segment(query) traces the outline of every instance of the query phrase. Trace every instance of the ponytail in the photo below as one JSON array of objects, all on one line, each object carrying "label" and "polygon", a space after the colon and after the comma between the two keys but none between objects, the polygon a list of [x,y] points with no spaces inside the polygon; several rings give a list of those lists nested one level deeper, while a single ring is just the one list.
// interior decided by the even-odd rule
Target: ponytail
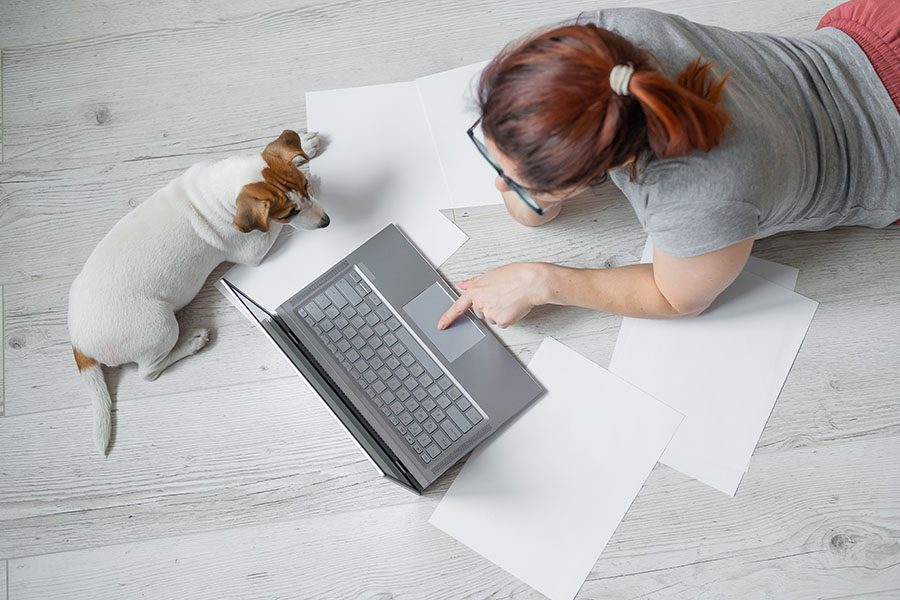
[{"label": "ponytail", "polygon": [[727,74],[717,81],[710,77],[711,64],[698,57],[682,70],[675,83],[654,70],[636,71],[630,80],[629,91],[640,104],[646,118],[648,143],[656,157],[663,158],[683,156],[697,150],[708,151],[719,143],[729,122],[729,115],[718,103],[728,78]]}]

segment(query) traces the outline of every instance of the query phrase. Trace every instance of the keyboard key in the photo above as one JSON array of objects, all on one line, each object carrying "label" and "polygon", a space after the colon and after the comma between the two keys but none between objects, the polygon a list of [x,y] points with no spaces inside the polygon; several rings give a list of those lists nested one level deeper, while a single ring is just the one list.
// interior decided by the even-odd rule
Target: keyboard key
[{"label": "keyboard key", "polygon": [[[345,358],[349,361],[354,362],[359,359],[361,355],[356,350],[351,348],[349,343],[345,342],[347,344],[348,350],[344,353]],[[338,346],[340,350],[341,344],[339,341]]]},{"label": "keyboard key", "polygon": [[327,333],[329,338],[332,342],[336,342],[342,339],[342,335],[341,334],[337,329],[334,329]]},{"label": "keyboard key", "polygon": [[408,433],[404,436],[408,444],[412,445],[416,443],[416,441],[415,437]]},{"label": "keyboard key", "polygon": [[321,294],[315,298],[315,302],[319,308],[324,309],[331,304],[331,301],[325,294]]},{"label": "keyboard key", "polygon": [[314,332],[319,336],[321,336],[323,333],[322,329],[317,325],[316,324],[313,328]]},{"label": "keyboard key", "polygon": [[395,402],[390,404],[390,408],[393,413],[393,414],[398,415],[403,412],[404,408],[402,404],[398,402]]},{"label": "keyboard key", "polygon": [[341,332],[344,337],[348,339],[352,339],[356,334],[356,329],[349,325],[342,328]]},{"label": "keyboard key", "polygon": [[410,392],[418,387],[418,382],[412,377],[407,377],[403,382],[404,385]]},{"label": "keyboard key", "polygon": [[323,312],[317,304],[313,303],[310,303],[305,306],[305,308],[308,312],[310,316],[314,318],[316,322],[317,322],[325,318],[325,316]]},{"label": "keyboard key", "polygon": [[451,444],[451,440],[449,438],[441,429],[437,429],[432,435],[433,439],[437,442],[441,449],[445,449]]},{"label": "keyboard key", "polygon": [[420,388],[422,387],[418,387],[414,390],[413,391],[413,395],[417,400],[421,401],[427,398],[427,394],[424,389]]},{"label": "keyboard key", "polygon": [[453,442],[460,438],[462,434],[454,423],[449,419],[443,421],[440,425],[440,427],[447,435]]},{"label": "keyboard key", "polygon": [[440,452],[440,450],[436,444],[432,444],[426,448],[426,452],[432,459],[437,457]]},{"label": "keyboard key", "polygon": [[434,380],[427,374],[423,374],[417,378],[419,382],[423,387],[427,387],[433,384]]},{"label": "keyboard key", "polygon": [[383,367],[377,369],[376,372],[381,379],[386,381],[387,379],[391,377],[391,371],[385,367],[381,366]]},{"label": "keyboard key", "polygon": [[368,326],[365,326],[359,329],[359,333],[362,337],[366,339],[371,338],[374,334],[374,332],[372,328]]},{"label": "keyboard key", "polygon": [[358,311],[360,315],[365,316],[364,317],[372,312],[372,311],[371,307],[367,304],[366,303],[362,303],[357,307],[357,311]]},{"label": "keyboard key", "polygon": [[354,368],[361,373],[365,372],[366,371],[368,367],[368,363],[367,363],[362,359],[360,359],[354,362]]},{"label": "keyboard key", "polygon": [[388,417],[391,423],[395,426],[399,426],[399,421],[398,417],[392,414]]},{"label": "keyboard key", "polygon": [[372,294],[366,297],[366,302],[374,309],[382,304],[380,299],[376,294]]},{"label": "keyboard key", "polygon": [[398,398],[402,401],[408,399],[411,395],[409,391],[403,387],[399,387],[395,392]]},{"label": "keyboard key", "polygon": [[[415,422],[410,424],[409,428],[409,432],[418,437],[423,431],[422,426]],[[427,443],[422,444],[427,446]]]},{"label": "keyboard key", "polygon": [[349,326],[349,322],[345,317],[341,316],[337,316],[334,321],[336,327],[342,330]]},{"label": "keyboard key", "polygon": [[383,344],[382,340],[381,339],[376,337],[373,337],[368,340],[368,344],[373,348],[375,349],[380,348]]},{"label": "keyboard key", "polygon": [[377,353],[380,358],[385,360],[389,358],[393,358],[390,351],[386,346],[381,346],[383,347],[378,348]]},{"label": "keyboard key", "polygon": [[407,425],[413,421],[413,419],[411,415],[407,412],[404,412],[398,416],[401,422],[405,425]]},{"label": "keyboard key", "polygon": [[408,371],[404,367],[400,366],[395,371],[395,375],[402,380],[407,378],[410,375]]},{"label": "keyboard key", "polygon": [[372,312],[365,317],[365,321],[371,326],[373,326],[379,323],[380,319],[375,312]]},{"label": "keyboard key", "polygon": [[334,319],[339,316],[340,316],[340,312],[337,307],[332,305],[327,307],[324,311],[325,315],[330,319]]},{"label": "keyboard key", "polygon": [[431,412],[436,406],[435,401],[429,398],[422,402],[422,406],[426,411]]},{"label": "keyboard key", "polygon": [[357,283],[363,280],[362,279],[360,275],[354,270],[349,270],[348,275],[354,283]]},{"label": "keyboard key", "polygon": [[364,347],[359,351],[361,355],[365,360],[369,360],[373,357],[375,353],[372,349],[368,347]]},{"label": "keyboard key", "polygon": [[433,384],[433,385],[429,387],[427,391],[432,398],[437,398],[441,395],[441,391],[438,385],[437,384]]},{"label": "keyboard key", "polygon": [[481,413],[474,407],[472,407],[466,411],[465,410],[465,415],[471,423],[475,424],[479,423],[482,419]]},{"label": "keyboard key", "polygon": [[387,406],[384,406],[380,407],[381,412],[387,416],[391,416],[392,412],[391,409]]},{"label": "keyboard key", "polygon": [[[408,367],[414,363],[415,361],[411,354],[406,354],[402,356],[401,357],[401,362],[404,366]],[[396,345],[395,348],[397,347]]]},{"label": "keyboard key", "polygon": [[[336,346],[340,352],[346,355],[348,354],[348,351],[351,351],[351,346],[349,342],[344,339],[340,339],[342,340],[337,341]],[[355,353],[355,349],[353,352]],[[348,358],[349,360],[349,355]]]},{"label": "keyboard key", "polygon": [[326,290],[326,294],[331,301],[340,309],[348,305],[348,301],[341,293],[336,287],[331,287]]},{"label": "keyboard key", "polygon": [[385,305],[381,304],[374,310],[380,316],[382,320],[388,319],[393,316],[390,310]]},{"label": "keyboard key", "polygon": [[463,433],[467,432],[471,427],[471,425],[466,417],[461,413],[457,407],[452,406],[447,409],[446,413]]},{"label": "keyboard key", "polygon": [[424,453],[420,455],[422,459],[425,464],[429,464],[432,460],[430,456],[427,452]]},{"label": "keyboard key", "polygon": [[[383,323],[379,323],[374,326],[374,330],[376,334],[383,337],[388,331],[387,326]],[[387,345],[391,345],[390,343]]]},{"label": "keyboard key", "polygon": [[426,420],[429,416],[427,412],[425,412],[420,406],[413,414],[417,421],[422,422]]},{"label": "keyboard key", "polygon": [[417,364],[415,364],[410,367],[410,371],[411,373],[414,377],[418,377],[424,374],[424,369],[421,365]]},{"label": "keyboard key", "polygon": [[392,346],[392,345],[396,344],[397,340],[396,336],[391,333],[387,333],[383,338],[384,342],[388,345]]},{"label": "keyboard key", "polygon": [[[405,435],[409,432],[408,431],[406,427],[402,425],[398,425],[397,424],[396,429],[401,435]],[[414,434],[412,435],[416,436],[419,434]]]},{"label": "keyboard key", "polygon": [[306,318],[308,316],[308,312],[303,308],[301,308],[297,310],[298,315],[302,318]]},{"label": "keyboard key", "polygon": [[387,326],[392,330],[395,330],[401,326],[400,322],[396,318],[392,316],[386,321]]},{"label": "keyboard key", "polygon": [[[384,399],[383,401],[381,397],[377,396],[372,397],[373,402],[378,406],[380,407],[385,405]],[[366,390],[367,394],[371,391],[374,395],[374,391],[370,388]]]},{"label": "keyboard key", "polygon": [[396,330],[396,334],[399,339],[416,358],[421,365],[427,370],[432,377],[438,377],[443,374],[442,370],[430,357],[421,346],[413,340],[412,335],[406,330],[401,328]]},{"label": "keyboard key", "polygon": [[362,299],[359,295],[346,279],[341,279],[336,284],[337,288],[341,293],[351,304],[356,305],[361,304]]},{"label": "keyboard key", "polygon": [[429,419],[422,424],[422,425],[425,430],[429,433],[432,433],[437,427],[433,420]]},{"label": "keyboard key", "polygon": [[391,403],[395,401],[396,400],[396,396],[390,391],[389,390],[385,390],[381,395],[381,399],[386,403]]},{"label": "keyboard key", "polygon": [[413,444],[413,449],[417,454],[421,454],[424,450],[422,446],[422,445],[417,442]]},{"label": "keyboard key", "polygon": [[386,390],[386,386],[384,382],[380,381],[375,381],[372,386],[372,388],[378,395]]},{"label": "keyboard key", "polygon": [[395,377],[391,376],[392,377],[387,378],[386,382],[389,389],[395,391],[402,385],[399,379]]},{"label": "keyboard key", "polygon": [[332,343],[328,343],[327,346],[327,347],[332,354],[337,354],[337,350],[336,346]]},{"label": "keyboard key", "polygon": [[471,407],[471,404],[466,397],[463,396],[455,402],[461,411],[466,410]]},{"label": "keyboard key", "polygon": [[462,395],[458,388],[454,386],[447,391],[448,396],[452,399],[455,400],[461,396]]},{"label": "keyboard key", "polygon": [[408,411],[413,412],[420,407],[418,403],[415,399],[411,398],[404,402],[404,405]]},{"label": "keyboard key", "polygon": [[360,282],[354,286],[354,290],[361,296],[365,296],[372,292],[371,290],[365,282]]},{"label": "keyboard key", "polygon": [[422,433],[415,439],[422,447],[426,447],[430,445],[431,441],[430,436],[426,433]]},{"label": "keyboard key", "polygon": [[373,399],[376,397],[376,392],[371,388],[367,388],[365,391],[368,396]]},{"label": "keyboard key", "polygon": [[[398,343],[391,346],[392,351],[396,356],[401,357],[407,352],[405,347],[401,344]],[[414,362],[414,358],[411,357],[411,362]]]},{"label": "keyboard key", "polygon": [[452,386],[452,382],[446,375],[442,375],[442,376],[438,378],[437,382],[442,390],[446,390]]},{"label": "keyboard key", "polygon": [[358,336],[355,336],[351,341],[352,344],[358,351],[366,345],[364,339]]},{"label": "keyboard key", "polygon": [[451,404],[451,400],[445,395],[441,395],[436,399],[437,403],[441,408],[445,409]]},{"label": "keyboard key", "polygon": [[436,422],[439,422],[443,420],[446,416],[444,412],[440,409],[438,409],[432,412],[432,416]]},{"label": "keyboard key", "polygon": [[382,368],[384,364],[382,360],[376,356],[374,356],[370,359],[369,363],[372,369],[377,371],[378,369]]},{"label": "keyboard key", "polygon": [[363,374],[363,378],[370,384],[376,381],[377,380],[377,376],[373,371],[369,370],[364,373]]},{"label": "keyboard key", "polygon": [[365,321],[362,317],[358,315],[354,315],[354,316],[350,318],[350,323],[354,328],[358,329],[365,325]]},{"label": "keyboard key", "polygon": [[[393,371],[397,370],[400,366],[400,361],[396,357],[390,356],[390,353],[388,351],[388,357],[383,357],[385,360],[385,365]],[[381,349],[379,349],[379,356],[381,353]]]}]

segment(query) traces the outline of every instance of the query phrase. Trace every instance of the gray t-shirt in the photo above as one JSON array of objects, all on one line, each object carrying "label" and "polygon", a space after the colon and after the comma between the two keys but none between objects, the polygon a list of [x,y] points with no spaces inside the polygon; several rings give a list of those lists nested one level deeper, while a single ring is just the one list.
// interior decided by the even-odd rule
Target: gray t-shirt
[{"label": "gray t-shirt", "polygon": [[653,54],[665,74],[672,78],[699,54],[713,63],[716,77],[731,69],[722,102],[733,120],[722,142],[708,153],[696,152],[682,158],[641,161],[637,180],[630,182],[627,168],[610,172],[610,179],[623,191],[655,246],[668,255],[679,257],[701,255],[751,237],[758,239],[789,230],[823,230],[842,225],[885,227],[900,218],[900,115],[864,53],[849,36],[835,29],[823,29],[799,38],[748,32],[737,32],[696,24],[683,18],[646,9],[609,9],[583,15],[580,19],[614,31]]}]

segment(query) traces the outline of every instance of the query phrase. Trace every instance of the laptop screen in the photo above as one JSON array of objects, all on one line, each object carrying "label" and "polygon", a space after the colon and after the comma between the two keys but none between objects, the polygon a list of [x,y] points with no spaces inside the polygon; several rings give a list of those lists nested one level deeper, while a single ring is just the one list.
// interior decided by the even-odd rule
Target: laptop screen
[{"label": "laptop screen", "polygon": [[226,280],[222,280],[271,339],[315,390],[348,433],[352,436],[384,475],[390,477],[406,487],[418,491],[404,472],[384,450],[355,414],[351,405],[336,386],[331,383],[328,375],[315,367],[315,361],[282,324],[279,318],[271,314]]}]

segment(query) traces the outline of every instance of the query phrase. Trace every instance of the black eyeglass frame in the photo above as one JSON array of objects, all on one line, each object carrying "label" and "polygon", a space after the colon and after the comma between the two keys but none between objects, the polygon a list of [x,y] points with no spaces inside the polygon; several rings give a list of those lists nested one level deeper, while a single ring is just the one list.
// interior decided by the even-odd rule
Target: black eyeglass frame
[{"label": "black eyeglass frame", "polygon": [[511,179],[494,160],[491,156],[486,146],[474,136],[474,129],[481,123],[480,117],[466,132],[469,137],[479,152],[494,169],[499,177],[505,182],[508,187],[514,191],[525,204],[539,216],[544,216],[545,211],[524,188]]}]

